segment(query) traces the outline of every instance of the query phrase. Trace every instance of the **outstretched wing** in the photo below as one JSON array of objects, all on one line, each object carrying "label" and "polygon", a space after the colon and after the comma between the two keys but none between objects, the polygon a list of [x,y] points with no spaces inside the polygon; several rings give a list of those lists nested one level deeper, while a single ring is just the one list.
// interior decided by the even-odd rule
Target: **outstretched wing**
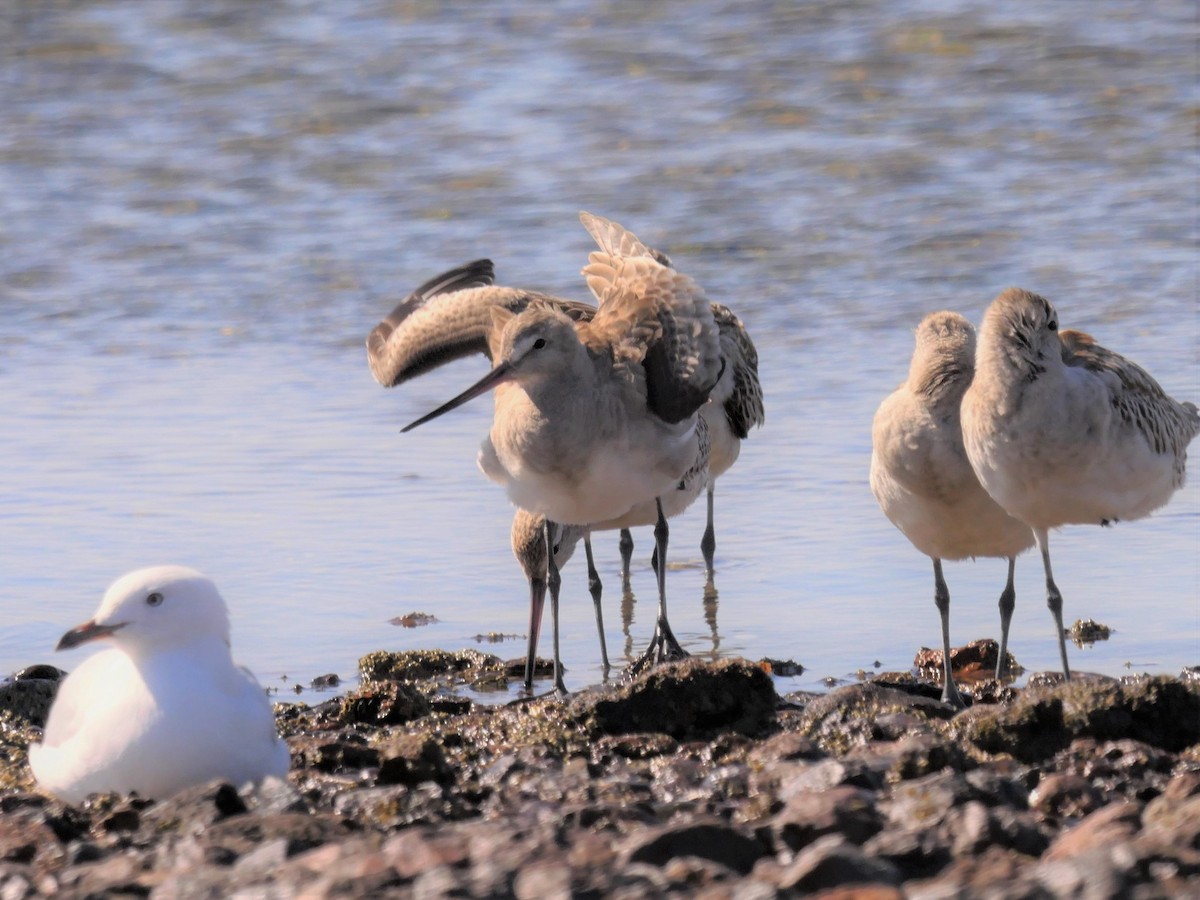
[{"label": "outstretched wing", "polygon": [[600,303],[594,320],[580,327],[580,338],[593,349],[611,347],[617,365],[640,366],[644,374],[648,409],[661,419],[671,423],[682,421],[696,412],[707,400],[723,369],[717,326],[709,302],[700,286],[688,276],[663,263],[636,236],[608,220],[582,212],[581,219],[601,249],[591,253],[583,274]]},{"label": "outstretched wing", "polygon": [[536,300],[553,304],[576,320],[588,319],[595,311],[590,305],[522,289],[494,286],[494,267],[490,260],[482,259],[443,273],[428,281],[404,298],[389,315],[374,328],[367,339],[368,362],[375,379],[385,387],[392,387],[455,359],[478,353],[489,355],[488,335],[492,325],[491,309],[498,306],[517,312]]}]

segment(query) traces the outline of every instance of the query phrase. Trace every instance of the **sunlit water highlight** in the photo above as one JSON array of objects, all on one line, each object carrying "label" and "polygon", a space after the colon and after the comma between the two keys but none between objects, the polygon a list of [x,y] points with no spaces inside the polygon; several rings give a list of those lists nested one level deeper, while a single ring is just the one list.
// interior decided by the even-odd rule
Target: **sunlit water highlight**
[{"label": "sunlit water highlight", "polygon": [[[490,255],[502,281],[584,298],[579,270],[590,247],[574,216],[583,207],[622,221],[741,314],[759,347],[768,418],[717,488],[717,598],[706,600],[699,552],[703,503],[672,523],[669,598],[675,631],[693,653],[797,659],[808,671],[780,688],[815,688],[863,668],[908,669],[916,648],[939,641],[930,566],[881,515],[867,488],[871,414],[906,373],[914,326],[928,310],[953,307],[977,323],[989,299],[1011,283],[1038,290],[1057,304],[1062,320],[1145,365],[1174,397],[1198,401],[1196,114],[1191,5],[912,3],[575,5],[178,3],[24,6],[0,41],[6,127],[0,141],[0,555],[4,569],[0,672],[45,660],[71,668],[83,654],[51,655],[58,634],[90,615],[106,585],[125,570],[166,561],[196,566],[215,579],[232,606],[236,656],[279,687],[331,671],[352,678],[357,658],[370,650],[469,646],[515,658],[523,642],[476,643],[476,634],[525,634],[528,594],[508,546],[509,504],[473,463],[491,414],[486,400],[404,437],[398,428],[476,379],[487,361],[467,359],[389,393],[371,381],[361,341],[397,298],[439,269]],[[1174,672],[1200,661],[1200,497],[1195,478],[1162,512],[1112,529],[1068,528],[1052,540],[1067,621],[1090,616],[1115,628],[1111,641],[1071,653],[1078,670]],[[654,605],[649,529],[636,534],[633,617],[624,635],[615,535],[597,535],[610,651],[636,655],[650,635]],[[1002,560],[947,564],[954,642],[997,634]],[[1037,557],[1019,560],[1011,650],[1031,671],[1058,667]],[[582,559],[564,570],[563,648],[572,688],[601,678]],[[413,610],[435,614],[438,624],[408,631],[388,621]]]}]

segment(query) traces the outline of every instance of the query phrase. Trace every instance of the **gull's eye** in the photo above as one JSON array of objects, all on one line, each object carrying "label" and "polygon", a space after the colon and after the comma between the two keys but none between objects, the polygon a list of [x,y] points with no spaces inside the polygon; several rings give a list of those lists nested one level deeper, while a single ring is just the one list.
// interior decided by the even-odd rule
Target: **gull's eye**
[{"label": "gull's eye", "polygon": [[533,349],[542,349],[546,346],[546,342],[544,338],[537,338],[533,344]]},{"label": "gull's eye", "polygon": [[163,594],[159,592],[151,592],[146,598],[147,605],[154,607],[161,605],[164,599]]},{"label": "gull's eye", "polygon": [[1055,319],[1050,319],[1047,324],[1050,331],[1057,331],[1057,323]]}]

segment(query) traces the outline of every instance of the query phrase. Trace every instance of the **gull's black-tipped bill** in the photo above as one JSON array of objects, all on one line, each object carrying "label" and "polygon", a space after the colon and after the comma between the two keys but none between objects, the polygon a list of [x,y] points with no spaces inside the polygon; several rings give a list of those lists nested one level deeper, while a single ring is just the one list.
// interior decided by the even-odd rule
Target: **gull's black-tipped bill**
[{"label": "gull's black-tipped bill", "polygon": [[511,377],[511,364],[505,362],[498,365],[476,383],[457,396],[436,409],[407,425],[401,429],[401,433],[406,433],[461,406]]},{"label": "gull's black-tipped bill", "polygon": [[60,651],[72,648],[88,642],[110,636],[122,627],[124,623],[108,625],[100,625],[93,621],[88,621],[65,633],[60,639],[55,649]]}]

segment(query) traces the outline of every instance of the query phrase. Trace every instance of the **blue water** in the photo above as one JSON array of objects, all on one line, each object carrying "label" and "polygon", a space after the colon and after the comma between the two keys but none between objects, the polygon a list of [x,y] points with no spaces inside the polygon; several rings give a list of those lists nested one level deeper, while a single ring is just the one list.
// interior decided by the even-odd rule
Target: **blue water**
[{"label": "blue water", "polygon": [[[108,583],[130,568],[170,561],[194,565],[215,578],[233,609],[235,655],[275,687],[333,672],[352,678],[357,657],[376,648],[473,647],[515,658],[523,642],[476,643],[479,633],[525,634],[527,591],[507,545],[511,507],[473,463],[491,411],[483,400],[407,436],[398,428],[477,379],[487,361],[465,360],[387,393],[368,374],[362,340],[401,295],[436,272],[480,255],[495,259],[500,281],[585,298],[579,272],[590,246],[575,214],[586,208],[628,225],[740,314],[758,345],[768,418],[717,488],[717,601],[705,603],[699,549],[702,503],[672,524],[670,600],[674,630],[694,653],[795,659],[809,668],[780,687],[813,688],[862,668],[907,669],[917,648],[939,642],[930,566],[881,515],[866,484],[872,412],[906,374],[914,326],[925,312],[952,307],[977,322],[990,299],[1008,284],[1035,289],[1057,303],[1061,320],[1145,365],[1174,397],[1200,401],[1197,238],[1197,98],[1193,4],[904,2],[531,4],[96,2],[15,8],[0,35],[0,485],[0,673],[47,660],[71,669],[83,654],[53,655],[57,635],[90,615]],[[1078,670],[1171,672],[1200,662],[1200,495],[1195,478],[1163,511],[1113,529],[1069,528],[1051,539],[1067,620],[1092,617],[1116,629],[1110,641],[1071,654]],[[597,535],[610,651],[637,654],[653,628],[654,590],[647,529],[636,535],[634,604],[623,624],[615,536]],[[948,564],[954,642],[997,634],[1002,560]],[[1011,649],[1031,671],[1058,667],[1037,557],[1020,559]],[[600,679],[592,610],[579,560],[564,571],[563,649],[572,688]],[[439,623],[410,631],[388,621],[413,610],[435,614]]]}]

